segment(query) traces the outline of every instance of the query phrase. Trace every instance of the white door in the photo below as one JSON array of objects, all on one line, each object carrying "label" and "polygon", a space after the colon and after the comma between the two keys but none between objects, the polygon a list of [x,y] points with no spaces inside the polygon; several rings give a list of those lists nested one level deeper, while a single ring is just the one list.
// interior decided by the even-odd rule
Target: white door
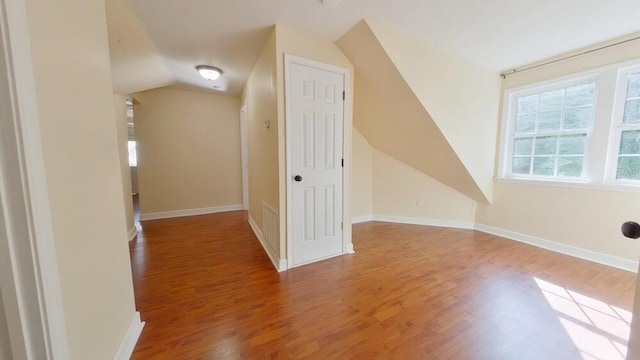
[{"label": "white door", "polygon": [[295,63],[290,63],[287,94],[288,110],[289,141],[291,202],[291,265],[295,266],[323,259],[343,253],[342,213],[343,209],[343,154],[344,90],[345,74],[338,73]]}]

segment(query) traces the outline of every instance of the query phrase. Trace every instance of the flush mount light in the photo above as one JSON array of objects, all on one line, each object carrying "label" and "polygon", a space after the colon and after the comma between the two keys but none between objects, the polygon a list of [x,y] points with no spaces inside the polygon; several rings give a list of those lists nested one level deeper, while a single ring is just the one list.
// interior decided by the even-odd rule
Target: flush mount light
[{"label": "flush mount light", "polygon": [[210,80],[214,80],[218,79],[223,72],[219,69],[215,67],[206,65],[199,65],[195,67],[199,74],[205,79]]}]

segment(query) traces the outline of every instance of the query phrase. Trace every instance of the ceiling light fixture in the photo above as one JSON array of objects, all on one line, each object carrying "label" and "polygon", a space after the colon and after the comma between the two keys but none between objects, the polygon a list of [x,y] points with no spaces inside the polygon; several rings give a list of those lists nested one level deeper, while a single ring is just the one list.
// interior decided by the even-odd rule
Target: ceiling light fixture
[{"label": "ceiling light fixture", "polygon": [[199,65],[195,67],[198,72],[204,79],[209,80],[214,80],[218,79],[223,72],[219,69],[215,67],[206,65]]}]

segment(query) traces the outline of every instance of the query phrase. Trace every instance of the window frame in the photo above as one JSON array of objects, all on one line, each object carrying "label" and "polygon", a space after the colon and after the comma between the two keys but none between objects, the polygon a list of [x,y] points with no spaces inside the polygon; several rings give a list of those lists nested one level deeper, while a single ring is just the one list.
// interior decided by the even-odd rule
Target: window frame
[{"label": "window frame", "polygon": [[[498,170],[499,179],[552,182],[588,183],[590,170],[591,139],[595,124],[598,107],[598,99],[600,84],[600,73],[592,71],[580,74],[561,77],[542,82],[509,89],[504,92],[502,123],[500,160]],[[545,133],[534,132],[530,134],[532,138],[548,136],[557,136],[586,133],[584,157],[581,177],[514,174],[512,170],[514,145],[514,140],[518,137],[515,132],[517,112],[517,98],[554,90],[563,89],[591,81],[595,83],[591,128],[585,131],[577,130],[565,131],[561,130]],[[556,151],[556,159],[558,155]]]},{"label": "window frame", "polygon": [[[615,179],[621,135],[619,127],[622,121],[628,79],[624,78],[632,73],[640,72],[640,57],[560,76],[551,76],[546,80],[528,83],[524,80],[517,81],[521,84],[510,87],[508,82],[504,84],[500,115],[500,129],[497,149],[496,176],[495,180],[499,182],[533,184],[565,187],[588,188],[622,191],[640,191],[640,181],[619,179]],[[509,174],[513,153],[509,135],[516,121],[510,120],[515,117],[513,103],[515,98],[524,94],[540,92],[573,82],[578,83],[590,78],[596,78],[596,88],[593,121],[585,157],[582,179],[571,178],[520,176]]]},{"label": "window frame", "polygon": [[636,130],[640,130],[640,123],[634,124],[623,124],[623,120],[629,80],[630,75],[635,74],[640,74],[640,65],[637,61],[633,66],[619,67],[617,77],[615,91],[615,97],[611,119],[611,125],[609,147],[607,156],[608,160],[607,165],[607,182],[618,185],[627,186],[640,186],[640,180],[624,179],[617,179],[618,161],[620,154],[620,146],[623,131]]}]

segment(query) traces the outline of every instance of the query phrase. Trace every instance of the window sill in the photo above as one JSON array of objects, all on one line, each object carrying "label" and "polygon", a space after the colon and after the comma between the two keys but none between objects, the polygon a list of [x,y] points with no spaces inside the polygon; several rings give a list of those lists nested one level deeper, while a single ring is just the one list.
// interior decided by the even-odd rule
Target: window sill
[{"label": "window sill", "polygon": [[581,181],[552,180],[544,179],[505,178],[503,177],[499,177],[494,180],[499,183],[505,183],[529,185],[544,186],[570,188],[617,191],[634,192],[640,191],[640,184],[616,183],[600,183]]}]

